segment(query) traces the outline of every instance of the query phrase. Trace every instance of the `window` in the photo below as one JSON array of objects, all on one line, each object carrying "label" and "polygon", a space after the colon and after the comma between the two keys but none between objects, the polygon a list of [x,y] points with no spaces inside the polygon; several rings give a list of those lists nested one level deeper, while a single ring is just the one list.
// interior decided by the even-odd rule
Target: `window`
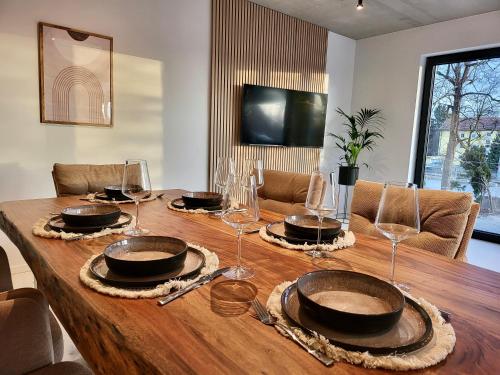
[{"label": "window", "polygon": [[500,68],[500,47],[482,50],[437,56],[428,58],[425,70],[415,174],[415,183],[424,188],[472,192],[481,209],[475,227],[473,237],[500,243]]}]

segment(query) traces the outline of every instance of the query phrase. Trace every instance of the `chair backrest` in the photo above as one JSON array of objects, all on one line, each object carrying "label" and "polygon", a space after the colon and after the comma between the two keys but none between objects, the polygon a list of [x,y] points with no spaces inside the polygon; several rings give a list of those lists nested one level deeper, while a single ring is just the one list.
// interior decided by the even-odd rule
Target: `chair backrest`
[{"label": "chair backrest", "polygon": [[[473,204],[471,194],[466,193],[435,190],[419,189],[419,205],[421,225],[421,231],[418,235],[404,241],[406,244],[423,249],[452,258],[463,260],[466,252],[467,244],[470,238],[479,207]],[[351,209],[351,215],[349,229],[355,232],[380,236],[374,225],[379,203],[383,189],[383,184],[358,180],[355,186]]]},{"label": "chair backrest", "polygon": [[303,207],[306,200],[310,179],[310,175],[306,174],[269,170],[264,170],[264,185],[258,190],[259,204],[261,208],[277,212],[285,215],[298,214],[302,214],[308,211]]},{"label": "chair backrest", "polygon": [[122,184],[123,164],[96,165],[82,164],[62,164],[54,163],[52,174],[57,196],[79,195],[100,192],[104,192],[104,186]]}]

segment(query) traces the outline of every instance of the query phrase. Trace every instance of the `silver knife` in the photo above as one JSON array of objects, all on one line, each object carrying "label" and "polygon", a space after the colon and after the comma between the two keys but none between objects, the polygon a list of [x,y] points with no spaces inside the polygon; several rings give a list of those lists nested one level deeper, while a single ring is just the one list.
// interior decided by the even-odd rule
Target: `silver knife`
[{"label": "silver knife", "polygon": [[220,269],[219,269],[210,274],[201,277],[198,281],[194,283],[163,298],[158,300],[158,305],[163,306],[183,295],[193,290],[198,288],[216,278],[220,276],[231,267],[225,267]]}]

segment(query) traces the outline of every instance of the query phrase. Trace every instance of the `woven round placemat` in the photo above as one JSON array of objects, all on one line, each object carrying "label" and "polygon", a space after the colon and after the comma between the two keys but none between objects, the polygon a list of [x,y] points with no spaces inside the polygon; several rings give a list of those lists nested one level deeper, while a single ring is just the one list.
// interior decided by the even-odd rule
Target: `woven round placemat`
[{"label": "woven round placemat", "polygon": [[48,227],[48,223],[53,216],[48,216],[39,219],[32,227],[32,233],[36,236],[47,238],[60,239],[64,240],[85,239],[91,239],[100,237],[112,234],[120,234],[124,232],[131,227],[135,226],[135,216],[132,216],[131,222],[126,226],[118,228],[106,228],[98,232],[90,233],[86,234],[80,233],[72,233],[60,232],[52,230]]},{"label": "woven round placemat", "polygon": [[[431,341],[424,347],[416,351],[402,355],[382,355],[376,356],[372,355],[367,352],[357,352],[349,351],[331,344],[326,338],[321,336],[315,337],[305,333],[302,329],[290,325],[282,312],[281,305],[281,296],[283,291],[294,282],[284,282],[275,287],[268,299],[267,303],[267,307],[271,314],[277,318],[279,322],[289,327],[297,335],[312,348],[317,349],[324,353],[330,358],[336,361],[343,361],[368,368],[379,368],[403,371],[421,369],[432,366],[442,361],[453,351],[456,341],[455,331],[450,323],[445,322],[440,313],[437,307],[428,302],[422,298],[414,298],[409,293],[404,294],[416,301],[429,315],[432,321],[434,333]],[[280,334],[287,336],[285,332],[276,327]]]},{"label": "woven round placemat", "polygon": [[95,278],[90,270],[90,264],[98,255],[93,256],[81,267],[79,276],[82,283],[88,287],[100,293],[112,296],[131,299],[148,298],[155,298],[167,295],[174,289],[177,290],[187,287],[203,276],[211,273],[217,270],[219,265],[219,258],[215,253],[199,245],[188,243],[189,246],[202,252],[205,256],[205,265],[197,276],[190,279],[178,280],[180,279],[174,279],[152,288],[136,289],[130,289],[120,288],[108,285]]},{"label": "woven round placemat", "polygon": [[[260,237],[267,242],[275,244],[284,248],[299,251],[307,251],[317,249],[316,243],[308,244],[309,243],[301,244],[294,244],[290,243],[283,239],[277,238],[268,234],[266,230],[266,226],[262,226],[259,232]],[[332,244],[320,244],[320,251],[333,251],[349,247],[354,245],[355,241],[355,236],[353,232],[349,231],[345,231],[343,237],[338,236]]]},{"label": "woven round placemat", "polygon": [[[134,201],[132,200],[108,200],[96,198],[96,193],[89,193],[85,198],[85,200],[90,202],[93,203],[106,203],[119,204],[134,203]],[[140,202],[145,202],[152,201],[158,198],[158,195],[152,193],[150,197],[141,199]]]}]

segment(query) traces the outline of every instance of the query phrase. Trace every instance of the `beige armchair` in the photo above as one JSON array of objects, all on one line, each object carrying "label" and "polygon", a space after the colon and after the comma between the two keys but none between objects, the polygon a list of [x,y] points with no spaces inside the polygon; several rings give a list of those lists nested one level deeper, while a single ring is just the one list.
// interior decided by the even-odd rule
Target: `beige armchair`
[{"label": "beige armchair", "polygon": [[284,215],[301,214],[309,213],[304,206],[306,200],[310,179],[310,175],[306,174],[295,173],[270,170],[264,170],[264,185],[258,190],[259,204],[260,208],[280,213]]},{"label": "beige armchair", "polygon": [[[419,189],[419,205],[421,225],[421,232],[416,236],[403,241],[408,245],[423,249],[455,259],[465,261],[467,248],[479,210],[479,205],[473,202],[471,194],[465,193],[436,190]],[[355,186],[351,209],[351,215],[349,229],[356,233],[362,233],[376,236],[380,236],[374,225],[383,188],[383,184],[358,180]]]},{"label": "beige armchair", "polygon": [[88,375],[92,373],[89,369],[80,364],[72,362],[59,362],[54,364],[54,351],[49,307],[45,298],[38,290],[30,288],[23,288],[0,293],[0,334],[2,345],[0,352],[0,372],[8,374],[23,374],[27,373],[43,375],[60,374]]},{"label": "beige armchair", "polygon": [[79,195],[104,191],[104,187],[110,185],[118,185],[122,183],[123,169],[123,164],[96,165],[82,164],[62,164],[56,163],[53,167],[52,174],[57,196]]}]

